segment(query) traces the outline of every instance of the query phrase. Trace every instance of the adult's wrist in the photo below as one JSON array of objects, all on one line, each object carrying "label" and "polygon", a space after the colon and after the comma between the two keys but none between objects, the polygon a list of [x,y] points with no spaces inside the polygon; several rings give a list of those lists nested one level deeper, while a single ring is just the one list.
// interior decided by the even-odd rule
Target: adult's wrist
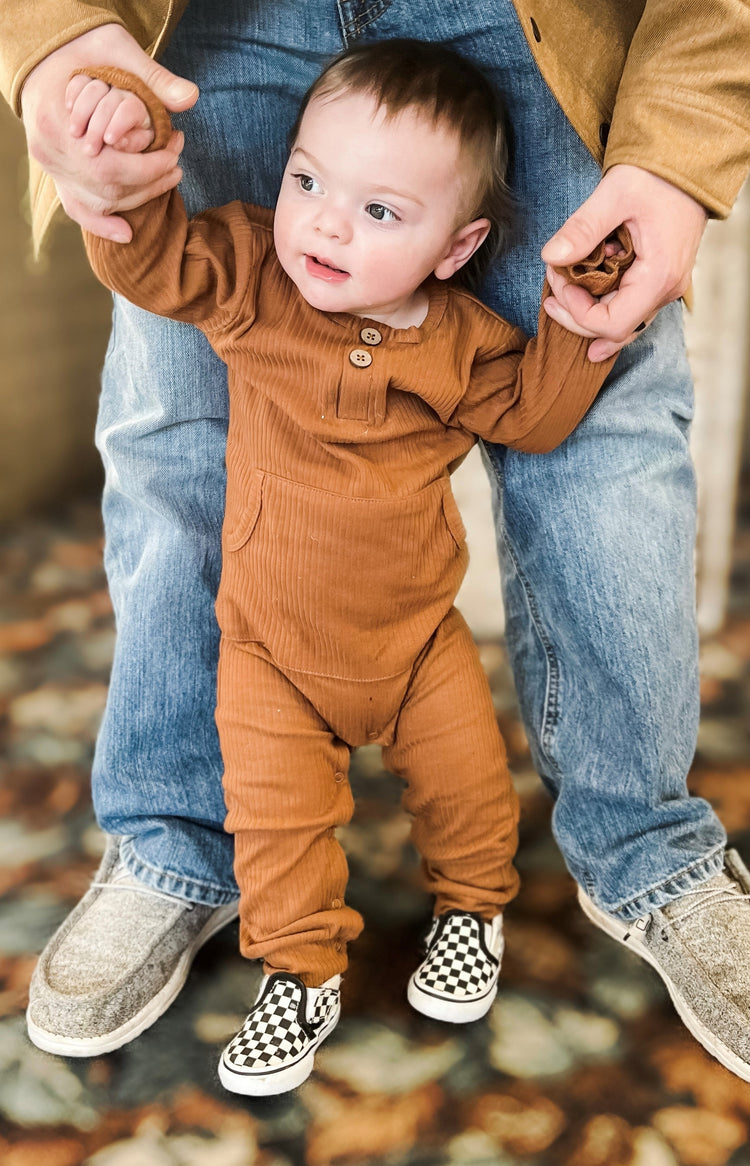
[{"label": "adult's wrist", "polygon": [[[4,42],[0,48],[0,88],[17,116],[23,116],[24,90],[38,69],[44,74],[45,68],[60,50],[108,25],[124,29],[123,22],[116,14],[104,8],[78,4],[49,5],[49,11],[40,12],[38,4],[31,4],[26,0],[24,22],[28,22],[29,27],[23,28],[16,34],[16,25],[8,24],[13,31],[4,36]],[[44,29],[44,38],[40,40],[39,29],[41,24]],[[77,19],[70,18],[71,9],[75,10]],[[95,42],[90,46],[94,52]],[[35,19],[31,23],[31,13]]]}]

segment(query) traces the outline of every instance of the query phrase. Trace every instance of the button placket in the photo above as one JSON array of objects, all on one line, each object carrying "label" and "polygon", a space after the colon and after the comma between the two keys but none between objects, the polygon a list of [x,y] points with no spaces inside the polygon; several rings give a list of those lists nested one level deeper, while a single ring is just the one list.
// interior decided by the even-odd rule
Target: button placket
[{"label": "button placket", "polygon": [[[370,424],[375,422],[375,404],[373,397],[375,382],[373,375],[376,371],[373,353],[358,344],[347,351],[337,395],[336,414],[338,419],[364,422]],[[378,344],[383,338],[377,329],[362,325],[359,329],[359,335],[351,336],[350,342],[356,338],[365,343],[367,336],[374,345],[376,334]]]}]

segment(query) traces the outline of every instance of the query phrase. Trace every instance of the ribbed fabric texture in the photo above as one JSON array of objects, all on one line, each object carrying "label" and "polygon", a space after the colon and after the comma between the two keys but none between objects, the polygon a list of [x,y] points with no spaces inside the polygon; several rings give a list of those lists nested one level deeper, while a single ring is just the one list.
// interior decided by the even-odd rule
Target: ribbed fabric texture
[{"label": "ribbed fabric texture", "polygon": [[465,532],[450,489],[448,469],[480,436],[532,452],[550,449],[565,438],[588,409],[613,361],[594,365],[585,358],[589,342],[562,329],[541,312],[538,339],[530,341],[468,294],[434,282],[424,324],[400,331],[350,315],[325,315],[305,303],[274,257],[271,213],[236,202],[188,221],[179,194],[173,192],[129,214],[135,238],[126,246],[86,237],[91,263],[102,281],[146,309],[200,326],[229,369],[230,397],[223,574],[216,608],[222,634],[217,717],[225,765],[227,828],[235,834],[243,953],[273,969],[294,971],[313,987],[346,967],[346,944],[359,933],[363,921],[344,902],[348,866],[334,833],[353,813],[347,775],[349,746],[376,741],[383,745],[385,764],[408,782],[404,803],[414,816],[413,836],[439,913],[453,907],[492,916],[514,895],[517,806],[485,676],[467,627],[452,605],[466,567]]},{"label": "ribbed fabric texture", "polygon": [[421,327],[397,330],[348,315],[327,315],[308,306],[278,264],[273,248],[271,213],[238,203],[211,210],[188,223],[180,196],[174,192],[129,215],[135,240],[125,247],[88,236],[88,251],[99,278],[144,308],[199,325],[229,368],[230,392],[224,570],[217,611],[223,632],[235,639],[264,642],[281,665],[348,679],[392,677],[406,669],[451,606],[466,566],[463,530],[450,491],[447,467],[467,452],[477,435],[529,451],[548,450],[565,438],[590,406],[612,362],[593,364],[586,359],[587,342],[560,327],[540,312],[538,337],[531,342],[467,293],[434,282],[427,316]]},{"label": "ribbed fabric texture", "polygon": [[508,772],[489,689],[468,629],[455,608],[443,621],[410,674],[395,681],[346,684],[319,677],[286,675],[263,646],[222,639],[217,717],[225,762],[225,791],[228,809],[227,828],[235,834],[235,870],[241,890],[240,939],[242,952],[249,958],[264,958],[266,971],[281,969],[297,973],[312,987],[347,967],[346,944],[361,932],[362,917],[345,903],[347,863],[334,831],[352,817],[353,802],[348,780],[349,744],[378,741],[384,746],[384,764],[407,782],[404,805],[413,816],[412,838],[421,855],[426,887],[435,897],[436,914],[454,907],[492,917],[515,895],[519,880],[511,862],[516,851],[517,800]]}]

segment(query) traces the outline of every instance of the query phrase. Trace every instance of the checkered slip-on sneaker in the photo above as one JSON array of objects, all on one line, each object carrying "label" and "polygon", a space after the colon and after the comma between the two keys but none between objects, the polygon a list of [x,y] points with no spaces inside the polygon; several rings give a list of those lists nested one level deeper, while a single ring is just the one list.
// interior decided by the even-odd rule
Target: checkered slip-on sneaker
[{"label": "checkered slip-on sneaker", "polygon": [[426,957],[410,979],[407,992],[409,1002],[416,1010],[432,1018],[455,1023],[463,1023],[481,1018],[488,1012],[496,995],[503,945],[502,914],[496,915],[491,922],[485,922],[478,914],[450,910],[434,920],[426,939]]},{"label": "checkered slip-on sneaker", "polygon": [[270,1096],[292,1090],[306,1080],[313,1068],[315,1051],[336,1026],[340,1013],[340,976],[336,975],[317,988],[307,988],[298,976],[283,972],[275,972],[263,980],[256,1002],[238,1033],[226,1047],[219,1062],[219,1075],[222,1085],[229,1091],[250,1096]]}]

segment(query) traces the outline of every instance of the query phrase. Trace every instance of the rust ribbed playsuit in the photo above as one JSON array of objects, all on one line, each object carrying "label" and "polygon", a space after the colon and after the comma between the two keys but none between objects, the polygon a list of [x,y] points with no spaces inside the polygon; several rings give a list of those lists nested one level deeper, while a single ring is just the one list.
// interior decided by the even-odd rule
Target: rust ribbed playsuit
[{"label": "rust ribbed playsuit", "polygon": [[272,244],[272,213],[239,203],[208,211],[188,223],[180,196],[173,192],[130,214],[134,242],[123,246],[87,236],[89,254],[98,278],[143,308],[200,326],[229,369],[230,398],[223,570],[216,610],[222,633],[217,719],[225,764],[226,828],[235,834],[237,878],[241,889],[241,947],[247,957],[263,957],[267,970],[286,968],[313,986],[346,967],[345,944],[361,930],[361,918],[344,901],[348,866],[334,833],[353,813],[347,771],[350,746],[380,742],[386,765],[406,781],[405,805],[414,816],[413,836],[438,913],[452,907],[494,915],[515,894],[516,803],[487,683],[466,625],[452,605],[468,560],[463,527],[449,485],[449,467],[465,454],[478,436],[529,451],[550,450],[574,428],[593,400],[612,362],[594,365],[586,360],[587,343],[540,314],[539,339],[530,341],[465,292],[434,282],[424,324],[402,330],[348,315],[327,315],[308,306],[279,265]]}]

